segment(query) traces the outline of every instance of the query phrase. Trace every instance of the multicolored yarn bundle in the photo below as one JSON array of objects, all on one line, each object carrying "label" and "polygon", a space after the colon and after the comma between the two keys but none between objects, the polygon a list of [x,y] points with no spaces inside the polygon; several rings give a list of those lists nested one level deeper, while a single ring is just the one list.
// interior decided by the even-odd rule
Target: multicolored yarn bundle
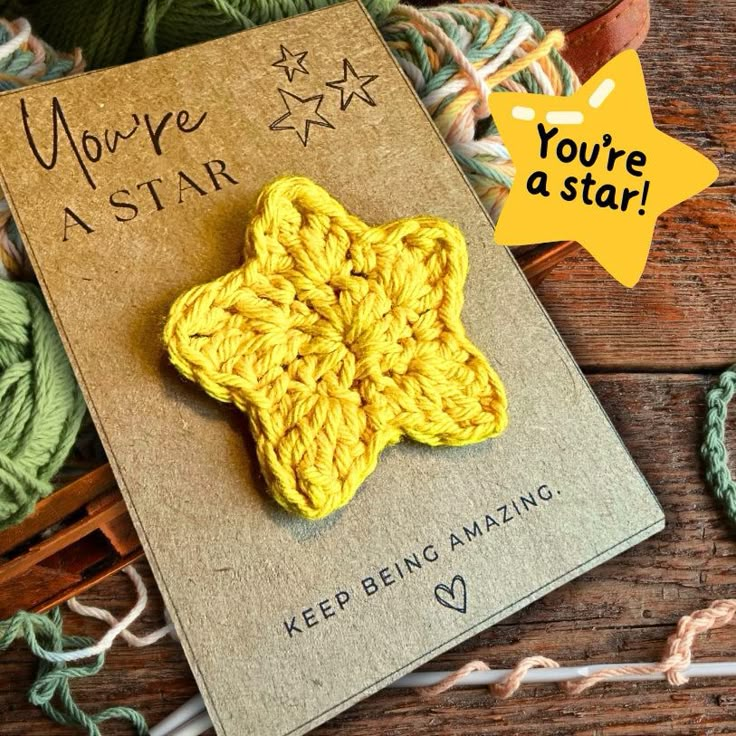
[{"label": "multicolored yarn bundle", "polygon": [[493,120],[487,97],[492,92],[526,92],[553,95],[570,95],[580,86],[576,75],[559,53],[565,41],[560,30],[546,34],[538,22],[526,13],[487,3],[474,4],[448,5],[421,11],[405,5],[397,6],[381,28],[382,34],[490,215],[496,221],[514,179],[514,167]]},{"label": "multicolored yarn bundle", "polygon": [[50,494],[53,489],[52,480],[71,450],[86,410],[85,404],[55,327],[38,290],[33,284],[0,281],[0,529],[15,525],[31,512],[38,500]]},{"label": "multicolored yarn bundle", "polygon": [[[31,26],[26,19],[21,18],[12,22],[0,18],[0,91],[15,89],[36,82],[52,80],[82,71],[85,67],[81,54],[78,49],[71,54],[59,54],[31,33]],[[31,268],[5,199],[0,191],[0,278],[31,278]]]},{"label": "multicolored yarn bundle", "polygon": [[79,48],[69,54],[60,54],[32,34],[30,23],[24,17],[12,22],[0,18],[0,92],[14,89],[31,83],[56,79],[82,71],[85,65]]},{"label": "multicolored yarn bundle", "polygon": [[2,192],[0,189],[0,279],[23,279],[32,277],[32,269],[26,252],[21,240],[7,202],[2,196]]}]

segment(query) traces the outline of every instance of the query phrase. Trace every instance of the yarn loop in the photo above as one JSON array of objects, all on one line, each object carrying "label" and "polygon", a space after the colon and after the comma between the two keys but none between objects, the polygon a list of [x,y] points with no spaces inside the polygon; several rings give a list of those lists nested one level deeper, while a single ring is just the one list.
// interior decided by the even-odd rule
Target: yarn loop
[{"label": "yarn loop", "polygon": [[31,651],[39,660],[37,676],[29,692],[29,701],[40,708],[47,717],[61,725],[82,727],[91,736],[102,736],[99,726],[102,722],[114,719],[129,720],[139,736],[148,734],[147,724],[142,715],[134,709],[120,706],[111,707],[93,715],[87,714],[75,701],[70,690],[70,681],[77,678],[92,676],[100,671],[104,663],[104,653],[97,655],[90,663],[71,665],[63,661],[55,662],[49,660],[49,654],[91,645],[93,640],[87,637],[64,635],[61,611],[57,606],[47,614],[37,614],[21,611],[9,619],[0,623],[0,652],[7,650],[17,638],[25,639]]},{"label": "yarn loop", "polygon": [[0,281],[0,530],[19,522],[32,511],[37,501],[53,491],[52,479],[63,463],[72,447],[85,412],[85,405],[55,327],[37,288],[30,284]]},{"label": "yarn loop", "polygon": [[706,398],[707,409],[701,453],[705,466],[706,479],[714,494],[723,506],[730,522],[736,526],[736,484],[729,469],[729,456],[725,441],[725,433],[728,405],[736,392],[736,363],[721,374],[717,382],[708,392]]}]

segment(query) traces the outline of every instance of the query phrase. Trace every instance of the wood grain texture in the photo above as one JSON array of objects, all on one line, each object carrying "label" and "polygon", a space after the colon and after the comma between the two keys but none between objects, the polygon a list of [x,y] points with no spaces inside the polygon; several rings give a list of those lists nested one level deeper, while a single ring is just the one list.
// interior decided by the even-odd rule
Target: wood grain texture
[{"label": "wood grain texture", "polygon": [[[662,129],[698,147],[716,162],[722,171],[717,184],[700,197],[678,206],[659,221],[649,264],[640,284],[633,291],[619,287],[585,253],[563,262],[540,287],[539,294],[666,510],[667,530],[433,661],[427,669],[448,669],[479,657],[498,667],[509,666],[527,654],[540,653],[566,663],[656,660],[679,617],[720,598],[736,596],[736,539],[705,489],[698,453],[704,392],[713,371],[736,360],[736,260],[734,200],[736,177],[732,48],[736,39],[736,0],[708,4],[670,0],[653,0],[651,33],[641,52],[656,121]],[[420,733],[435,736],[601,736],[736,734],[736,680],[698,680],[676,691],[661,683],[605,685],[573,699],[549,687],[528,688],[509,701],[497,701],[482,691],[456,691],[427,702],[411,692],[384,690],[314,732],[320,736],[413,736]],[[139,707],[153,724],[196,692],[179,646],[170,640],[141,651],[117,644],[100,676],[73,685],[81,705],[90,708],[117,702]],[[46,721],[22,696],[33,678],[32,659],[19,643],[0,658],[0,736],[54,736],[69,732]],[[518,3],[549,25],[572,26],[600,8],[604,2],[527,0]],[[128,580],[119,574],[85,594],[84,601],[125,612],[133,600]],[[736,626],[715,632],[698,643],[695,656],[703,659],[736,658]],[[156,599],[136,627],[138,633],[161,625],[161,601]],[[68,616],[70,630],[103,633],[104,627]],[[103,729],[106,736],[130,734],[128,727],[111,724]],[[729,433],[736,444],[736,418],[730,417]],[[150,585],[150,571],[140,563]]]}]

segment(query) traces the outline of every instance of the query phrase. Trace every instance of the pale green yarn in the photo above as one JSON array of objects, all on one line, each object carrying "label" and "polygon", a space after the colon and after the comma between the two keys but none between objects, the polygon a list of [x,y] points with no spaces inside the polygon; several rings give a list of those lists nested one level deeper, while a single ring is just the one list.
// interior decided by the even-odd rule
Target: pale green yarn
[{"label": "pale green yarn", "polygon": [[706,479],[713,493],[722,505],[731,524],[736,526],[736,484],[729,468],[729,454],[725,443],[726,423],[728,406],[736,393],[736,363],[720,375],[717,381],[709,390],[706,396],[706,412],[703,442],[701,446],[701,454],[704,462]]},{"label": "pale green yarn", "polygon": [[[0,15],[28,17],[38,35],[59,50],[70,51],[77,47],[82,49],[89,68],[100,68],[118,64],[197,43],[334,4],[341,0],[6,0],[0,3]],[[399,0],[363,0],[364,6],[377,22],[381,22],[397,4]]]},{"label": "pale green yarn", "polygon": [[85,405],[54,324],[37,288],[32,284],[0,280],[0,529],[17,524],[32,511],[37,501],[53,492],[52,481],[72,448],[85,412]]},{"label": "pale green yarn", "polygon": [[52,654],[90,646],[94,641],[86,637],[64,635],[61,612],[58,607],[45,614],[38,614],[21,611],[5,621],[0,621],[0,652],[6,650],[18,639],[24,639],[31,651],[39,660],[37,675],[28,695],[30,703],[39,707],[47,717],[61,725],[81,728],[90,736],[102,736],[99,726],[105,721],[116,719],[129,721],[138,736],[145,736],[149,732],[144,717],[134,709],[122,706],[113,706],[93,714],[88,713],[75,702],[69,685],[73,679],[91,676],[98,673],[104,664],[104,653],[85,663],[70,664],[52,661]]}]

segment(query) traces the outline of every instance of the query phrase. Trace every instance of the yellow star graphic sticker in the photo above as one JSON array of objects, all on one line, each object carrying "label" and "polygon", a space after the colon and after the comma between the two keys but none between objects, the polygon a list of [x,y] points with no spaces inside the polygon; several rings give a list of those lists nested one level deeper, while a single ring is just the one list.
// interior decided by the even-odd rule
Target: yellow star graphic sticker
[{"label": "yellow star graphic sticker", "polygon": [[347,503],[375,466],[381,449],[406,437],[431,445],[464,445],[497,436],[507,424],[505,389],[481,352],[467,338],[460,318],[467,267],[466,243],[460,231],[440,218],[421,215],[370,228],[315,183],[302,177],[282,177],[263,189],[245,236],[245,263],[233,272],[185,293],[172,305],[163,336],[173,365],[186,377],[199,383],[215,399],[232,403],[248,414],[259,460],[271,495],[285,508],[308,518],[321,518]]},{"label": "yellow star graphic sticker", "polygon": [[488,96],[491,112],[516,168],[516,177],[496,227],[495,238],[499,245],[518,245],[559,240],[577,240],[614,278],[627,287],[635,286],[644,270],[657,216],[705,188],[717,178],[718,170],[705,156],[657,129],[653,123],[640,62],[636,52],[629,49],[610,61],[572,96],[560,97],[514,93],[495,93]]}]

